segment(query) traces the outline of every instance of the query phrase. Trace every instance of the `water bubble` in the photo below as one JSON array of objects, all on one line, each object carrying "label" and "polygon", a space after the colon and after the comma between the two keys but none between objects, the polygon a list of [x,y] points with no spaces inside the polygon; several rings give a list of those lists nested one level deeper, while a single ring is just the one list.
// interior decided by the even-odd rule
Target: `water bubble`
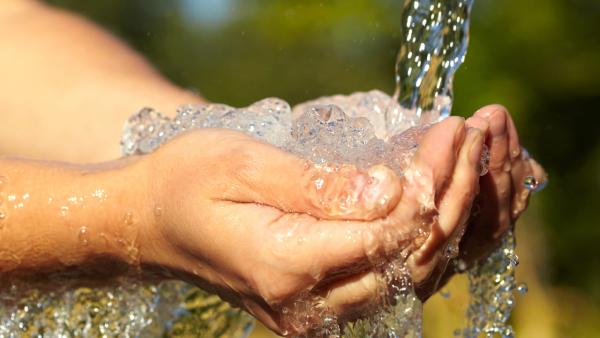
[{"label": "water bubble", "polygon": [[510,263],[513,267],[517,267],[518,266],[520,262],[519,257],[515,254],[509,254],[507,256],[510,261]]},{"label": "water bubble", "polygon": [[522,295],[524,295],[528,292],[528,288],[527,284],[523,283],[522,283],[517,286],[517,292]]}]

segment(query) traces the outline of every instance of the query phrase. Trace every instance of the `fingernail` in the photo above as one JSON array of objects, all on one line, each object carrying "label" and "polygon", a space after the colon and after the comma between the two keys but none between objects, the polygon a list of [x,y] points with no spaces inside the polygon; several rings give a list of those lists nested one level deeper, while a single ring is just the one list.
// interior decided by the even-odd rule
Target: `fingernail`
[{"label": "fingernail", "polygon": [[476,128],[469,128],[467,133],[467,137],[466,142],[468,142],[469,150],[469,157],[470,163],[474,165],[479,163],[481,160],[481,156],[483,149],[483,135],[482,131]]}]

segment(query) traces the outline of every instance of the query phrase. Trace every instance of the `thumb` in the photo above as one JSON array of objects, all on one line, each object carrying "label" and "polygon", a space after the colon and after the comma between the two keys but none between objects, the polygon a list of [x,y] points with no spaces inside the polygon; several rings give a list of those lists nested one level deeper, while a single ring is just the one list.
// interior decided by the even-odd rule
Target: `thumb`
[{"label": "thumb", "polygon": [[359,170],[355,166],[343,164],[337,165],[317,165],[265,143],[255,140],[247,140],[241,147],[245,155],[239,157],[239,147],[230,160],[240,162],[233,165],[235,172],[230,174],[237,180],[236,189],[229,189],[225,194],[225,199],[236,202],[257,203],[269,205],[287,212],[306,213],[322,219],[370,220],[386,216],[397,204],[401,195],[401,179],[390,169],[382,165],[374,166],[366,170]]}]

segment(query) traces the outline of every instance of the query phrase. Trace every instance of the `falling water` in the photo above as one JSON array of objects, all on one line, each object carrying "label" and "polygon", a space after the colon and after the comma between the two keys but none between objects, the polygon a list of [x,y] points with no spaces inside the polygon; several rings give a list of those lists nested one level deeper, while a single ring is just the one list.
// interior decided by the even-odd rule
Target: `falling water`
[{"label": "falling water", "polygon": [[464,61],[467,51],[470,16],[473,0],[406,0],[403,7],[401,33],[402,41],[396,64],[395,73],[396,88],[394,96],[404,108],[415,109],[422,122],[430,123],[446,117],[450,114],[452,106],[452,83],[455,72]]}]

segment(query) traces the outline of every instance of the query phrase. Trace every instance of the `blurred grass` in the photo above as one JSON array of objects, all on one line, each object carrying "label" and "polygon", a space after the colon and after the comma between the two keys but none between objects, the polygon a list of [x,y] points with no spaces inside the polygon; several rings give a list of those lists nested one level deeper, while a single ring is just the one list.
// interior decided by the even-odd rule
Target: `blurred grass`
[{"label": "blurred grass", "polygon": [[[519,224],[518,237],[520,257],[519,278],[529,284],[530,293],[520,298],[513,321],[520,337],[600,337],[600,251],[596,248],[600,237],[597,195],[600,191],[600,0],[475,0],[469,54],[455,81],[455,114],[468,115],[484,104],[498,102],[507,106],[514,116],[524,144],[550,173],[550,184],[544,192],[535,196],[532,208]],[[401,0],[269,0],[170,1],[150,0],[106,0],[102,1],[50,0],[49,2],[72,10],[90,18],[120,36],[145,55],[164,73],[176,83],[199,90],[208,99],[233,105],[244,105],[268,96],[279,96],[293,103],[318,96],[379,88],[391,93],[393,85],[393,64],[398,49]],[[447,337],[462,323],[466,296],[466,284],[458,278],[448,287],[452,294],[449,300],[434,297],[426,306],[425,329],[426,337]]]}]

